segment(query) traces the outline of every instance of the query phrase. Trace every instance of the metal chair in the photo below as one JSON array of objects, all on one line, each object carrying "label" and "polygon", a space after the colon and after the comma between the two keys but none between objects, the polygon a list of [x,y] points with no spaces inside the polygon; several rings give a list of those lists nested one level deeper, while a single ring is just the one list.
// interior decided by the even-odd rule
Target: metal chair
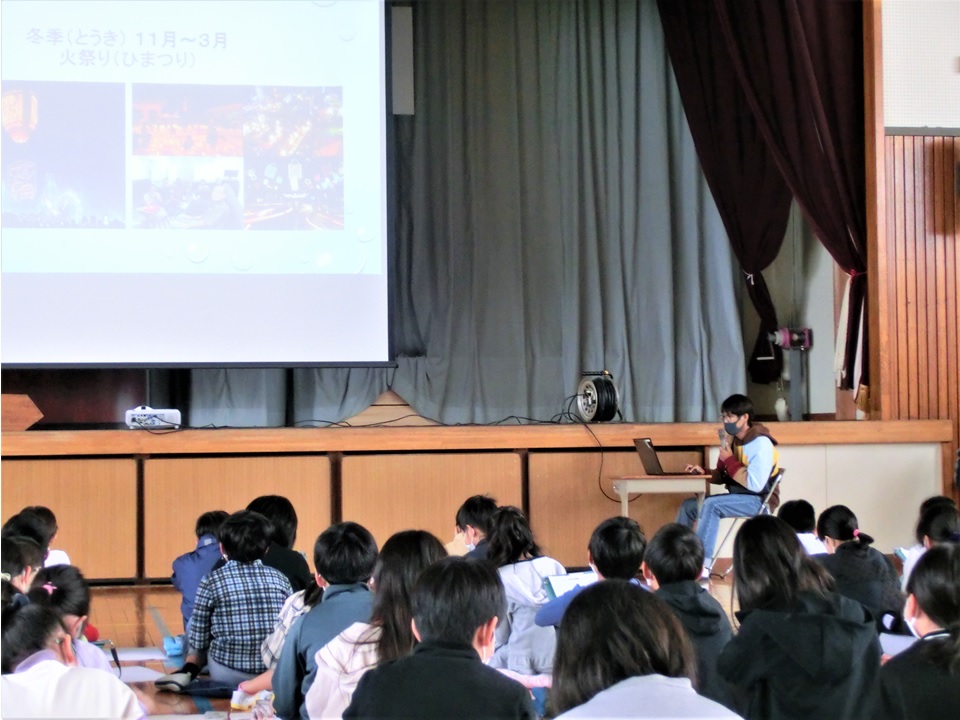
[{"label": "metal chair", "polygon": [[[733,522],[722,539],[716,546],[710,562],[710,568],[714,567],[721,551],[726,542],[736,529],[740,521],[759,515],[770,514],[769,502],[781,482],[785,472],[784,468],[780,468],[778,473],[774,477],[758,511],[755,515],[745,516],[733,516]],[[722,579],[726,578],[733,568],[733,563],[721,574],[711,572],[711,577],[716,576]]]}]

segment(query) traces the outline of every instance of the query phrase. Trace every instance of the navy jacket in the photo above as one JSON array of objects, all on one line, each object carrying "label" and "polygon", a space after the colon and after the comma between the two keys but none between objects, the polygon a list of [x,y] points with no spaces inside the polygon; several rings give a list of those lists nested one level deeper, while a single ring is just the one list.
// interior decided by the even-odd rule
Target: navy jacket
[{"label": "navy jacket", "polygon": [[213,569],[221,557],[219,543],[216,537],[210,533],[198,539],[197,546],[195,550],[180,556],[173,561],[172,585],[182,594],[181,611],[185,633],[192,613],[197,589],[203,577]]}]

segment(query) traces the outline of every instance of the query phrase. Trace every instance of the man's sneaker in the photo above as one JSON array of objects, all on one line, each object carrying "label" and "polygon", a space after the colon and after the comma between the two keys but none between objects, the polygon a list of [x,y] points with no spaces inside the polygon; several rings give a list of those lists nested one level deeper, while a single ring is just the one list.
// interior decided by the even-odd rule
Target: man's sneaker
[{"label": "man's sneaker", "polygon": [[159,677],[155,680],[155,684],[158,689],[176,692],[183,692],[191,683],[193,678],[189,672],[176,672]]}]

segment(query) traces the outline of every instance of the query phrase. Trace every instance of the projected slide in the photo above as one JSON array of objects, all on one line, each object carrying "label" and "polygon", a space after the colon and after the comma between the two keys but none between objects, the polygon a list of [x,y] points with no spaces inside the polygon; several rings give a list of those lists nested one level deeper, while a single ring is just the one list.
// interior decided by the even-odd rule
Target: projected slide
[{"label": "projected slide", "polygon": [[[215,334],[214,347],[205,351],[177,330],[177,341],[191,344],[155,362],[370,362],[387,360],[387,261],[385,8],[382,0],[102,0],[3,0],[0,189],[3,289],[3,362],[11,363],[48,362],[35,350],[19,351],[38,340],[16,335],[27,307],[31,316],[23,331],[37,324],[38,307],[29,300],[69,286],[72,304],[91,302],[91,312],[124,322],[118,310],[101,307],[111,299],[143,296],[144,287],[163,283],[165,306],[191,324],[209,298],[212,276],[222,276],[222,293],[269,299],[295,287],[298,300],[319,306],[312,348],[288,352],[285,341],[266,351],[262,342],[252,344],[255,353],[276,355],[269,359],[224,353],[224,338]],[[372,328],[359,349],[343,350],[341,320],[323,325],[333,303],[343,303],[361,313],[355,325]],[[262,310],[270,335],[281,332],[276,316],[291,314],[283,304]],[[65,331],[61,318],[48,317],[47,335]],[[100,351],[106,362],[154,362],[146,357],[120,359]],[[102,328],[87,330],[103,346]],[[211,322],[224,327],[222,307]]]}]

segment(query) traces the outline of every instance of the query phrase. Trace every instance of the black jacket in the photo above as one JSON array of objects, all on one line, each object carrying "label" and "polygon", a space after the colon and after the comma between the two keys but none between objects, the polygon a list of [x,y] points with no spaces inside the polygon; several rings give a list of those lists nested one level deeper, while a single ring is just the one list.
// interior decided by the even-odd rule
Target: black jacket
[{"label": "black jacket", "polygon": [[792,608],[768,608],[739,613],[740,633],[725,647],[718,660],[718,673],[746,695],[748,703],[744,716],[750,720],[807,720],[814,717],[835,720],[872,720],[876,719],[881,651],[873,619],[861,604],[835,593],[829,593],[826,599],[803,592]]},{"label": "black jacket", "polygon": [[929,634],[906,650],[890,659],[882,668],[880,674],[880,685],[882,717],[891,720],[956,720],[960,715],[960,677],[950,674],[947,669],[934,663],[927,654],[932,643],[950,643],[949,634],[943,631]]},{"label": "black jacket", "polygon": [[518,683],[495,670],[484,665],[473,647],[463,644],[426,641],[416,646],[412,655],[386,663],[370,670],[361,677],[350,704],[343,714],[343,718],[416,718],[424,720],[491,720],[498,719],[534,720],[535,716],[528,691]]},{"label": "black jacket", "polygon": [[698,661],[698,678],[697,689],[700,694],[720,703],[734,711],[738,710],[730,685],[717,673],[717,660],[722,650],[733,637],[730,622],[720,603],[695,581],[683,581],[663,585],[654,593],[665,601],[681,622],[695,647]]},{"label": "black jacket", "polygon": [[[303,555],[295,550],[284,547],[276,543],[272,543],[262,561],[265,566],[272,567],[286,576],[295,592],[306,589],[316,581]],[[226,561],[221,557],[213,567],[216,569],[225,565]]]},{"label": "black jacket", "polygon": [[901,592],[899,578],[890,560],[872,546],[862,546],[858,541],[842,542],[833,554],[820,554],[811,556],[823,565],[836,580],[836,592],[861,603],[873,614],[875,620],[879,623],[885,612],[898,616],[902,613],[905,598]]}]

